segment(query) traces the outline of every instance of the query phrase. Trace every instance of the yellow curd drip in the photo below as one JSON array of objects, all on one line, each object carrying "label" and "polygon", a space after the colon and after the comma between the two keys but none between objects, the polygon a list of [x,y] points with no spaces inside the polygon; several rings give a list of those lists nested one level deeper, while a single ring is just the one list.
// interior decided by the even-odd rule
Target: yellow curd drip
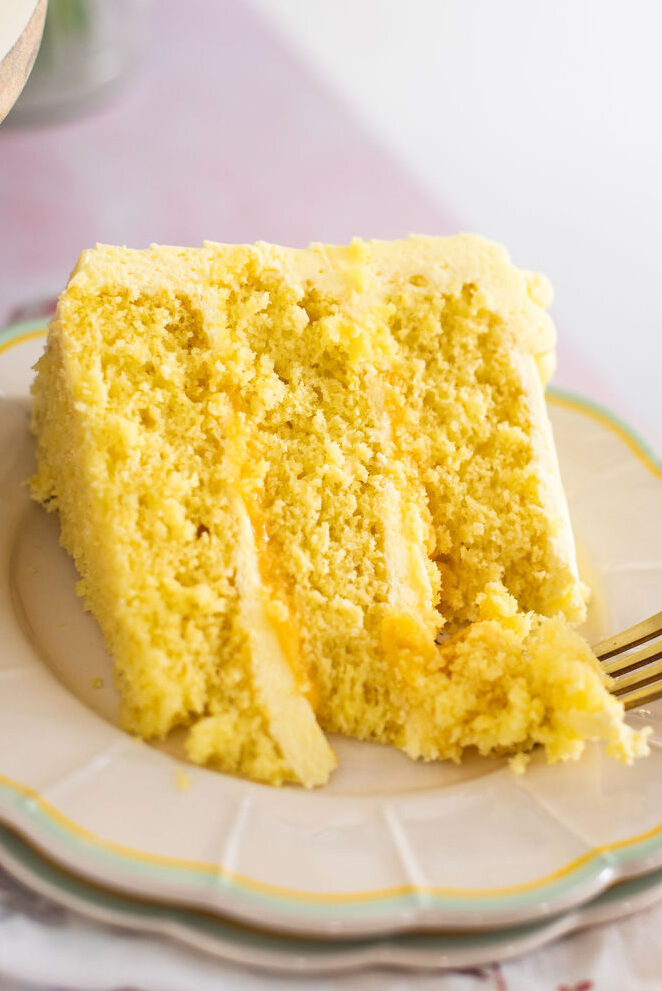
[{"label": "yellow curd drip", "polygon": [[319,693],[302,653],[300,635],[295,621],[292,600],[282,579],[276,555],[273,551],[266,521],[258,494],[254,491],[243,502],[252,530],[262,588],[260,593],[265,615],[275,635],[282,654],[292,673],[297,688],[315,711],[319,703]]}]

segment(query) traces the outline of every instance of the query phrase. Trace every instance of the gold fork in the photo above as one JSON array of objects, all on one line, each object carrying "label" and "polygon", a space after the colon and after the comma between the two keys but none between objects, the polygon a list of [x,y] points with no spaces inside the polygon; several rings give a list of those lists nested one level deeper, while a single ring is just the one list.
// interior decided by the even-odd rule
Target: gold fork
[{"label": "gold fork", "polygon": [[[616,680],[610,689],[623,703],[626,709],[637,707],[662,697],[662,611],[621,632],[592,646],[593,651],[601,662],[604,671]],[[643,644],[647,645],[641,649],[633,650]]]}]

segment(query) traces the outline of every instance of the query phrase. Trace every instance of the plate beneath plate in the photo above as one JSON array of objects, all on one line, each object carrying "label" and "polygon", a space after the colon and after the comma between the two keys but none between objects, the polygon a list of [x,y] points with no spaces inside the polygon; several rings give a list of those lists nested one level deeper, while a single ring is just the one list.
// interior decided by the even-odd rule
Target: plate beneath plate
[{"label": "plate beneath plate", "polygon": [[[69,870],[107,887],[159,901],[201,908],[269,928],[323,936],[380,934],[418,928],[491,928],[541,920],[590,899],[615,880],[662,864],[662,793],[654,786],[662,771],[662,706],[630,720],[654,726],[652,756],[629,769],[608,760],[596,745],[576,764],[548,767],[537,754],[528,773],[518,778],[498,762],[475,758],[462,765],[416,764],[392,749],[338,739],[340,767],[329,787],[310,794],[294,788],[274,789],[185,764],[176,738],[163,749],[145,745],[117,729],[109,662],[95,624],[74,594],[75,570],[57,541],[57,523],[31,504],[24,482],[34,468],[28,427],[30,369],[44,344],[33,325],[22,325],[0,337],[0,492],[0,818]],[[621,426],[586,404],[557,394],[550,408],[574,524],[597,594],[587,635],[596,639],[659,609],[662,539],[647,523],[662,513],[662,469]]]},{"label": "plate beneath plate", "polygon": [[[334,973],[377,966],[402,967],[418,971],[473,967],[515,958],[569,933],[596,924],[605,923],[649,907],[662,897],[662,869],[615,885],[590,902],[558,917],[532,924],[486,932],[448,933],[410,933],[360,940],[338,939],[333,941],[284,936],[244,926],[205,913],[133,899],[93,886],[45,861],[6,828],[0,827],[0,862],[22,884],[50,901],[99,922],[122,927],[127,933],[105,932],[106,940],[114,943],[116,952],[109,955],[111,961],[135,955],[135,942],[124,955],[121,944],[137,932],[168,938],[168,962],[164,961],[164,945],[141,945],[142,967],[159,991],[165,978],[171,983],[176,977],[171,970],[181,959],[186,979],[197,990],[206,975],[204,957],[179,954],[177,944],[223,960],[288,974]],[[104,973],[108,989],[126,985],[127,973]],[[66,984],[70,984],[59,960],[57,970]],[[76,940],[77,956],[81,951],[81,937]]]}]

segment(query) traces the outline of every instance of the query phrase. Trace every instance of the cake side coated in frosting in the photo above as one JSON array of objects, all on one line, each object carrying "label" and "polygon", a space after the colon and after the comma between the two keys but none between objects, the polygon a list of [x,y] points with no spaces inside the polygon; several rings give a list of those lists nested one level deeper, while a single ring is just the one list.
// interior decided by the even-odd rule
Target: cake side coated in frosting
[{"label": "cake side coated in frosting", "polygon": [[[63,543],[76,559],[83,593],[114,656],[125,727],[146,737],[163,736],[176,725],[186,725],[191,759],[274,783],[323,784],[336,763],[323,729],[395,744],[418,758],[458,757],[466,745],[497,753],[543,743],[554,758],[577,755],[587,737],[613,735],[621,720],[599,671],[586,663],[586,691],[571,698],[592,717],[557,724],[534,713],[565,704],[547,662],[535,666],[544,649],[530,630],[516,641],[507,614],[484,620],[485,597],[509,596],[521,611],[579,622],[585,613],[585,590],[578,579],[571,530],[543,400],[543,385],[553,363],[554,329],[544,307],[550,296],[544,280],[517,271],[501,248],[472,235],[293,249],[208,243],[200,249],[153,247],[143,251],[103,246],[84,253],[59,304],[34,389],[39,471],[32,488],[36,497],[60,514]],[[480,711],[497,697],[484,690],[495,674],[478,645],[484,638],[523,687],[530,718],[514,721],[505,702],[501,718]],[[450,662],[451,652],[464,657],[469,641],[476,664]],[[440,647],[434,645],[442,630],[454,635]],[[567,664],[578,641],[566,643]]]}]

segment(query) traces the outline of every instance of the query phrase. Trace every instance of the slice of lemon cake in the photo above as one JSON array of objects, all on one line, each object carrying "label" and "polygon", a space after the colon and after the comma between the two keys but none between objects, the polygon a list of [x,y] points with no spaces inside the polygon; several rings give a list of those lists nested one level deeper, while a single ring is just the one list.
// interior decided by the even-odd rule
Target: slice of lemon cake
[{"label": "slice of lemon cake", "polygon": [[[32,487],[36,498],[59,513],[63,540],[82,576],[80,588],[114,658],[125,727],[149,739],[185,724],[191,759],[272,783],[294,780],[310,787],[325,782],[336,762],[322,730],[395,744],[417,758],[458,757],[465,746],[502,754],[544,743],[551,759],[578,755],[587,738],[603,737],[624,760],[645,749],[645,739],[629,731],[584,643],[568,628],[585,614],[585,590],[577,576],[573,540],[542,392],[553,365],[555,332],[546,311],[548,284],[513,267],[503,249],[473,235],[292,249],[207,243],[201,249],[99,247],[83,254],[59,303],[33,389],[39,468]],[[443,625],[450,638],[437,647]]]}]

